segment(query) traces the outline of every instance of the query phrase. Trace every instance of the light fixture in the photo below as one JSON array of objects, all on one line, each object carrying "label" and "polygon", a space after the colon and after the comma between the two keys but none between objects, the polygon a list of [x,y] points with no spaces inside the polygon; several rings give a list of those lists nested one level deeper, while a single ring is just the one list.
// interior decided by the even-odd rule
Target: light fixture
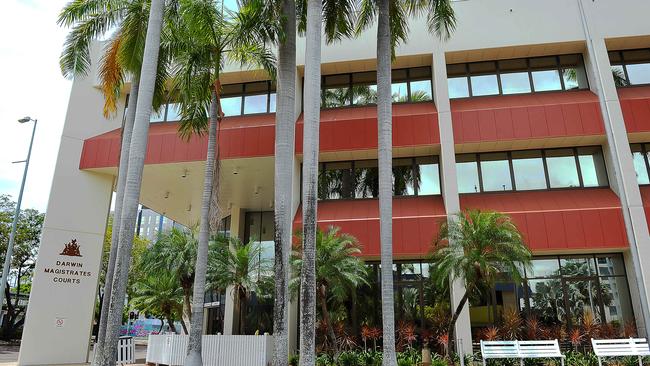
[{"label": "light fixture", "polygon": [[29,122],[33,120],[31,117],[27,116],[24,117],[18,120],[19,123],[25,123]]},{"label": "light fixture", "polygon": [[255,186],[254,190],[254,194],[257,195],[258,195],[260,190],[260,186]]},{"label": "light fixture", "polygon": [[182,174],[181,177],[182,178],[184,179],[185,177],[186,179],[189,174],[189,170],[188,169],[184,169]]},{"label": "light fixture", "polygon": [[190,203],[187,209],[188,213],[189,212],[192,210],[192,206]]},{"label": "light fixture", "polygon": [[235,167],[233,170],[233,175],[237,175],[239,173],[238,168],[239,167]]},{"label": "light fixture", "polygon": [[170,192],[168,191],[166,191],[164,197],[164,199],[168,199],[170,194]]}]

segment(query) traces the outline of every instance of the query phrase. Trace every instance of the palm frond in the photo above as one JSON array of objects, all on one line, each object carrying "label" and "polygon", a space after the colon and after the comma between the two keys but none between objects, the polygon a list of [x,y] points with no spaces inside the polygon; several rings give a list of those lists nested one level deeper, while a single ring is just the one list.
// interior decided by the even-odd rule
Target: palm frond
[{"label": "palm frond", "polygon": [[101,58],[99,72],[101,88],[104,99],[103,115],[107,118],[115,114],[117,107],[117,101],[120,95],[120,91],[124,81],[124,70],[120,62],[119,54],[122,40],[121,34],[119,34],[111,40],[107,46],[107,50]]}]

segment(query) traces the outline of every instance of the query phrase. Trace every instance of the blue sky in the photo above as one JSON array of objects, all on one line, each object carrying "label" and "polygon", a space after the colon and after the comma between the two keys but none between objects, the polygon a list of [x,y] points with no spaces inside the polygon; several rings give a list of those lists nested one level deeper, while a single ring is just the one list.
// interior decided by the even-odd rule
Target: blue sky
[{"label": "blue sky", "polygon": [[34,149],[24,196],[23,207],[35,208],[44,211],[47,204],[62,129],[70,91],[71,82],[62,77],[58,65],[58,57],[67,31],[58,27],[56,21],[57,14],[67,1],[63,0],[3,0],[0,6],[0,34],[4,35],[0,44],[0,67],[3,86],[0,90],[0,171],[0,194],[11,194],[16,200],[23,171],[24,164],[12,164],[12,161],[25,159],[32,128],[31,124],[18,124],[17,119],[28,115],[39,120],[34,145]]}]

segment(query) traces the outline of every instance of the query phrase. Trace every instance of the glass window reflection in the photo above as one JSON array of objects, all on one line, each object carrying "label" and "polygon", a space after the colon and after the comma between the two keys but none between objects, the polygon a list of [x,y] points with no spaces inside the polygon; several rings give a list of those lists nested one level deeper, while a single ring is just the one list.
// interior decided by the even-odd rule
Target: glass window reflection
[{"label": "glass window reflection", "polygon": [[512,153],[512,161],[515,180],[517,190],[528,190],[545,189],[547,188],[544,170],[544,164],[541,151],[537,150],[533,150],[531,151],[521,151]]},{"label": "glass window reflection", "polygon": [[649,84],[650,82],[650,63],[644,63],[640,64],[630,64],[626,65],[626,67],[630,85]]},{"label": "glass window reflection", "polygon": [[248,95],[244,97],[244,114],[249,114],[266,113],[267,109],[267,93],[262,95]]},{"label": "glass window reflection", "polygon": [[478,166],[474,155],[459,155],[457,158],[456,168],[457,172],[458,186],[459,193],[474,193],[480,191],[480,186],[478,170]]},{"label": "glass window reflection", "polygon": [[432,89],[431,80],[421,80],[417,81],[412,81],[410,84],[410,102],[417,102],[428,101],[432,100]]},{"label": "glass window reflection", "polygon": [[503,94],[507,94],[530,93],[531,91],[530,84],[530,80],[527,72],[520,72],[518,73],[513,73],[501,74],[501,79]]},{"label": "glass window reflection", "polygon": [[546,152],[546,162],[547,164],[550,188],[579,187],[580,183],[575,158],[571,149],[560,149],[556,150],[550,150]]},{"label": "glass window reflection", "polygon": [[241,95],[236,97],[227,97],[221,98],[221,107],[225,117],[232,116],[236,116],[241,115],[242,104],[242,99]]},{"label": "glass window reflection", "polygon": [[562,86],[560,80],[559,74],[557,70],[546,70],[544,71],[534,71],[530,74],[532,74],[533,84],[536,92],[545,91],[549,91],[562,90]]},{"label": "glass window reflection", "polygon": [[483,191],[499,191],[512,190],[512,185],[508,158],[506,153],[492,153],[490,154],[480,154],[480,160],[481,172],[483,187]]},{"label": "glass window reflection", "polygon": [[494,95],[499,94],[498,84],[496,75],[481,75],[477,76],[471,76],[470,79],[473,96],[479,96]]},{"label": "glass window reflection", "polygon": [[448,79],[448,91],[450,99],[456,98],[460,98],[469,97],[469,86],[467,77],[456,77]]}]

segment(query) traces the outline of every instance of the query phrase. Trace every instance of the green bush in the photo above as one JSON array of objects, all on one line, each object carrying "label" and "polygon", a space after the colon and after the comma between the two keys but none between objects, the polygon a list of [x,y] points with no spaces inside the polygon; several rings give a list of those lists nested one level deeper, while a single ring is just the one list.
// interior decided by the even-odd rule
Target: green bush
[{"label": "green bush", "polygon": [[299,364],[299,356],[296,354],[292,355],[290,355],[289,360],[289,366],[298,366]]}]

